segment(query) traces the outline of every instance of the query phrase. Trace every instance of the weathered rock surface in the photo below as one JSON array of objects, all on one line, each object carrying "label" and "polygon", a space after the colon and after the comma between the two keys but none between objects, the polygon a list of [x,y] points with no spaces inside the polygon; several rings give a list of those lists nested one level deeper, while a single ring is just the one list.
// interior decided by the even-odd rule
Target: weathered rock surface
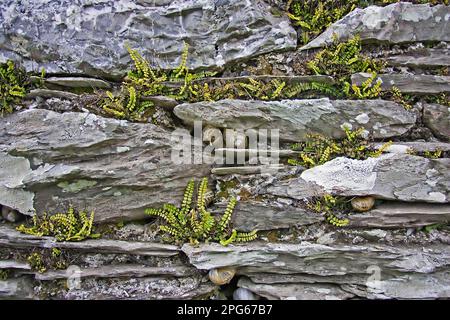
[{"label": "weathered rock surface", "polygon": [[30,279],[24,278],[13,279],[0,280],[0,299],[33,299],[33,290],[32,283]]},{"label": "weathered rock surface", "polygon": [[[381,89],[384,91],[389,91],[395,86],[403,93],[428,94],[433,94],[450,92],[450,76],[421,75],[405,74],[380,74],[375,81],[382,80]],[[351,76],[352,83],[361,86],[362,83],[371,77],[371,74],[365,73],[358,73]]]},{"label": "weathered rock surface", "polygon": [[35,71],[45,67],[47,73],[80,73],[95,76],[120,77],[132,64],[124,46],[125,42],[138,50],[156,65],[164,68],[175,67],[179,64],[184,41],[188,42],[191,47],[188,65],[189,69],[208,68],[222,68],[225,64],[275,50],[294,49],[296,45],[296,33],[290,24],[287,16],[276,17],[270,13],[270,7],[261,0],[252,1],[234,0],[230,1],[196,0],[122,2],[106,1],[95,2],[84,0],[74,4],[71,0],[27,1],[9,0],[2,2],[0,20],[3,30],[0,40],[0,57],[22,61],[29,71]]},{"label": "weathered rock surface", "polygon": [[396,228],[413,228],[440,223],[445,223],[450,221],[450,204],[439,204],[417,203],[412,204],[399,202],[387,202],[376,206],[375,208],[367,212],[359,214],[351,214],[349,226],[351,227]]},{"label": "weathered rock surface", "polygon": [[82,252],[109,253],[123,253],[147,256],[170,257],[178,254],[179,250],[177,246],[159,243],[130,241],[112,240],[105,239],[85,240],[81,242],[57,242],[53,237],[38,237],[21,233],[6,226],[0,226],[0,243],[2,247],[17,248],[49,248],[70,249]]},{"label": "weathered rock surface", "polygon": [[[141,265],[136,265],[124,264],[122,265],[112,265],[95,268],[81,268],[77,274],[80,278],[122,278],[120,277],[138,278],[154,276],[165,277],[163,276],[172,277],[184,277],[192,275],[196,273],[196,268],[180,267],[152,267]],[[35,280],[48,281],[63,279],[67,279],[70,273],[66,270],[53,270],[43,273],[35,273]]]},{"label": "weathered rock surface", "polygon": [[[322,215],[300,208],[278,203],[267,203],[255,201],[239,201],[235,208],[233,215],[233,225],[240,231],[249,232],[253,230],[270,230],[286,228],[297,225],[307,225],[320,222],[324,220]],[[226,204],[217,205],[221,210],[222,213],[226,207]]]},{"label": "weathered rock surface", "polygon": [[442,105],[434,104],[423,104],[423,121],[426,126],[432,131],[434,135],[447,141],[450,141],[450,108]]},{"label": "weathered rock surface", "polygon": [[[357,246],[339,245],[328,246],[304,242],[300,244],[272,244],[254,243],[243,246],[221,247],[213,244],[200,246],[196,248],[186,245],[182,248],[194,266],[201,269],[209,269],[225,266],[238,266],[238,274],[249,276],[250,280],[242,280],[237,284],[269,299],[291,298],[300,299],[324,299],[325,295],[332,299],[345,299],[355,296],[374,298],[425,298],[448,297],[450,293],[450,284],[443,279],[449,274],[448,269],[450,262],[450,249],[445,245],[433,245],[425,248],[414,246],[361,245]],[[438,286],[432,285],[439,282]]]},{"label": "weathered rock surface", "polygon": [[326,99],[272,101],[271,102],[232,100],[223,100],[214,102],[187,103],[176,106],[174,110],[175,115],[189,125],[193,125],[194,121],[202,121],[203,126],[210,126],[218,128],[243,129],[279,129],[280,140],[297,141],[304,140],[309,133],[318,133],[335,138],[343,138],[345,134],[341,127],[345,124],[355,127],[364,127],[376,138],[385,138],[402,135],[414,126],[416,119],[415,115],[394,102],[381,100],[366,100],[362,101],[348,100],[332,100]]},{"label": "weathered rock surface", "polygon": [[211,165],[176,165],[172,160],[172,149],[175,144],[171,139],[170,133],[152,124],[141,124],[100,117],[93,114],[68,112],[62,114],[46,110],[34,109],[10,115],[0,121],[0,135],[2,139],[0,143],[0,202],[25,214],[31,214],[36,210],[39,214],[47,210],[52,212],[69,202],[76,207],[95,211],[96,221],[141,219],[145,217],[144,208],[155,207],[169,202],[176,204],[181,200],[184,189],[189,179],[208,175],[211,169]]},{"label": "weathered rock surface", "polygon": [[450,50],[447,48],[438,48],[434,49],[426,48],[422,48],[403,54],[388,57],[385,59],[388,65],[395,66],[422,67],[431,67],[450,66]]},{"label": "weathered rock surface", "polygon": [[331,25],[326,31],[303,47],[302,50],[314,48],[322,47],[333,42],[333,34],[337,34],[339,40],[346,40],[356,35],[360,35],[361,39],[365,42],[388,42],[393,44],[414,42],[441,41],[450,41],[450,29],[449,18],[450,10],[449,6],[441,5],[432,6],[429,4],[413,4],[404,2],[400,2],[383,7],[375,6],[371,6],[364,9],[356,9],[340,20]]},{"label": "weathered rock surface", "polygon": [[103,80],[93,78],[81,77],[49,77],[44,80],[45,83],[50,84],[73,88],[110,88],[111,84]]},{"label": "weathered rock surface", "polygon": [[300,176],[282,181],[276,181],[269,185],[264,192],[275,195],[297,199],[328,193],[346,196],[360,196],[371,195],[382,199],[408,201],[418,201],[440,203],[446,203],[450,201],[450,159],[446,158],[440,159],[430,159],[404,154],[387,154],[377,158],[370,158],[366,160],[354,160],[346,158],[336,158],[324,164],[304,171]]}]

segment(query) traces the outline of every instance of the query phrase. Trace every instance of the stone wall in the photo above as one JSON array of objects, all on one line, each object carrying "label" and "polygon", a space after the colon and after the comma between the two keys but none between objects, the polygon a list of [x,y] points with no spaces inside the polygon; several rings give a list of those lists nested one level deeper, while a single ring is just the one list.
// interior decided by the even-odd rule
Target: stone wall
[{"label": "stone wall", "polygon": [[[449,58],[450,6],[403,3],[354,10],[305,46],[297,46],[297,31],[285,13],[266,0],[185,1],[68,1],[64,0],[28,1],[7,0],[0,3],[0,60],[14,59],[31,72],[47,71],[42,87],[32,90],[15,108],[15,112],[0,117],[0,203],[3,219],[0,223],[0,269],[8,276],[0,279],[0,297],[41,299],[175,299],[231,298],[237,286],[254,299],[433,299],[450,297],[450,228],[450,109],[443,99],[430,102],[427,98],[450,93]],[[124,44],[137,49],[154,65],[166,69],[179,66],[183,42],[189,43],[188,69],[219,72],[213,80],[266,79],[298,83],[335,83],[332,76],[298,75],[298,66],[331,41],[333,32],[343,41],[359,33],[366,54],[385,60],[387,67],[376,77],[382,82],[381,91],[388,92],[394,87],[417,98],[410,109],[388,97],[364,100],[342,99],[320,96],[303,99],[225,99],[217,101],[188,102],[160,96],[147,97],[159,112],[159,121],[137,122],[98,115],[89,105],[101,89],[117,90],[132,63]],[[169,203],[179,205],[188,180],[209,177],[210,189],[214,193],[213,213],[223,212],[230,195],[239,199],[232,221],[240,231],[260,230],[258,241],[224,247],[218,244],[178,245],[162,243],[154,220],[144,213],[145,209]],[[172,156],[174,131],[184,129],[190,136],[179,145],[190,149],[196,121],[207,130],[279,129],[280,150],[265,150],[280,157],[276,165],[252,164],[249,155],[261,152],[236,138],[234,146],[219,147],[206,138],[202,147],[216,147],[213,153],[204,153],[201,164],[174,164]],[[342,156],[310,169],[289,165],[286,159],[298,154],[289,148],[291,142],[304,142],[312,132],[338,140],[346,137],[342,127],[363,128],[375,147],[391,139],[393,143],[382,156],[359,161]],[[79,242],[58,242],[51,238],[20,234],[15,227],[29,217],[63,210],[70,205],[93,212],[103,237]],[[375,198],[375,206],[366,212],[352,212],[347,226],[339,228],[327,223],[325,217],[307,205],[312,199],[329,194],[351,200],[366,196]],[[46,255],[53,247],[64,251],[81,278],[80,287],[68,290],[61,281],[67,279],[71,269],[35,271],[26,260],[32,249]],[[233,285],[219,287],[208,280],[207,270],[223,267],[237,269]],[[243,155],[244,162],[237,165],[211,163],[223,154]],[[352,84],[361,85],[371,74],[357,73],[351,77]],[[425,156],[440,149],[439,157]],[[265,62],[271,71],[263,71]]]}]

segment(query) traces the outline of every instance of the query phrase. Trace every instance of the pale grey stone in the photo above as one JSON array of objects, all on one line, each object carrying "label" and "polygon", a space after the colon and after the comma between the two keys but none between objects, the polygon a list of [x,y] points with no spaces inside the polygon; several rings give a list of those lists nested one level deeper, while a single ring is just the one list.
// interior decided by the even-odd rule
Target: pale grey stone
[{"label": "pale grey stone", "polygon": [[442,105],[434,104],[424,104],[423,109],[423,121],[426,126],[432,131],[434,135],[447,141],[450,141],[450,108]]},{"label": "pale grey stone", "polygon": [[164,68],[174,68],[179,65],[184,41],[188,42],[190,46],[187,66],[191,69],[209,68],[220,69],[225,65],[261,54],[279,50],[296,49],[296,33],[285,15],[276,17],[270,13],[270,7],[262,0],[248,1],[241,0],[221,1],[208,0],[144,1],[139,2],[103,0],[94,2],[87,0],[82,0],[75,3],[70,0],[27,1],[10,0],[1,2],[0,24],[3,26],[0,41],[0,60],[10,58],[21,61],[29,71],[39,71],[43,66],[48,73],[64,73],[85,74],[93,76],[122,77],[132,64],[131,60],[125,48],[126,43],[135,48],[155,65]]},{"label": "pale grey stone", "polygon": [[338,40],[343,41],[348,39],[358,34],[364,42],[387,42],[391,44],[434,41],[450,41],[450,30],[449,21],[450,7],[445,5],[415,4],[405,2],[401,2],[385,6],[370,6],[364,9],[357,8],[340,20],[334,23],[322,34],[301,48],[303,50],[314,48],[323,47],[333,42],[333,34],[337,35]]}]

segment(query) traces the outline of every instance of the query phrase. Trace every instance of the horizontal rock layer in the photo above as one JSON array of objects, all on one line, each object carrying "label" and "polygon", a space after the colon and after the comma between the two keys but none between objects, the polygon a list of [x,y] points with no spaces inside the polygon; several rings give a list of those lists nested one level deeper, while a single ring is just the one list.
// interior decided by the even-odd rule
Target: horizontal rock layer
[{"label": "horizontal rock layer", "polygon": [[333,42],[333,35],[336,34],[339,40],[346,40],[358,34],[364,42],[387,42],[393,44],[416,42],[450,41],[450,28],[449,21],[450,7],[445,5],[415,4],[404,2],[400,2],[383,7],[375,6],[371,6],[364,9],[356,9],[351,12],[340,20],[332,24],[326,31],[303,47],[302,50],[314,48],[323,47]]},{"label": "horizontal rock layer", "polygon": [[371,133],[376,138],[387,138],[401,135],[405,133],[415,125],[416,117],[414,113],[407,111],[401,106],[391,101],[377,100],[365,100],[361,101],[349,100],[332,100],[326,99],[272,101],[268,102],[257,101],[223,100],[214,102],[187,103],[176,106],[174,110],[175,115],[187,124],[192,126],[195,121],[202,121],[203,126],[210,126],[218,128],[241,129],[279,129],[280,140],[289,141],[304,141],[308,133],[319,133],[332,138],[343,138],[345,134],[341,127],[345,124],[349,124],[353,127],[363,127]]},{"label": "horizontal rock layer", "polygon": [[450,159],[446,158],[440,159],[430,159],[404,154],[387,154],[377,158],[370,158],[366,160],[354,160],[346,158],[336,158],[322,165],[306,170],[298,177],[273,182],[264,192],[279,196],[299,199],[328,193],[346,196],[358,196],[371,195],[381,199],[408,201],[417,201],[441,203],[448,203],[450,199]]},{"label": "horizontal rock layer", "polygon": [[43,66],[48,73],[78,73],[96,76],[120,77],[125,75],[125,71],[131,67],[131,60],[124,47],[126,43],[140,52],[156,66],[164,68],[175,68],[180,62],[184,40],[190,45],[188,64],[189,69],[208,68],[220,69],[228,63],[276,50],[294,49],[296,45],[296,33],[291,26],[287,16],[272,16],[270,7],[263,1],[245,1],[241,0],[223,1],[180,0],[168,2],[152,1],[129,2],[106,1],[94,2],[84,0],[74,3],[69,0],[29,1],[8,0],[1,3],[0,23],[3,27],[0,39],[0,56],[3,60],[7,58],[22,61],[28,71],[39,71]]},{"label": "horizontal rock layer", "polygon": [[[211,165],[176,165],[172,159],[172,149],[174,145],[170,133],[152,124],[141,124],[99,117],[93,114],[68,112],[62,114],[46,110],[35,109],[12,114],[0,121],[0,135],[2,139],[0,143],[0,203],[26,214],[36,212],[63,210],[65,205],[72,203],[75,207],[95,211],[96,221],[127,220],[145,218],[145,208],[158,206],[168,202],[178,204],[189,179],[208,175],[211,169]],[[190,141],[184,141],[187,145],[190,149]]]},{"label": "horizontal rock layer", "polygon": [[304,242],[300,244],[270,244],[254,243],[243,246],[222,247],[214,244],[195,247],[184,245],[183,250],[188,256],[192,264],[201,270],[227,266],[238,267],[238,274],[246,275],[250,280],[242,278],[237,284],[269,299],[339,299],[355,297],[376,298],[431,298],[448,297],[450,293],[450,286],[444,279],[449,276],[450,251],[447,245],[435,245],[424,248],[416,246],[361,245],[357,246],[339,245],[328,246]]},{"label": "horizontal rock layer", "polygon": [[[373,81],[376,82],[379,78],[382,82],[381,87],[382,91],[388,91],[395,87],[396,87],[403,93],[425,94],[450,93],[450,76],[419,75],[403,74],[381,74]],[[372,74],[364,73],[353,74],[351,78],[353,84],[360,86],[364,82],[371,77]]]}]

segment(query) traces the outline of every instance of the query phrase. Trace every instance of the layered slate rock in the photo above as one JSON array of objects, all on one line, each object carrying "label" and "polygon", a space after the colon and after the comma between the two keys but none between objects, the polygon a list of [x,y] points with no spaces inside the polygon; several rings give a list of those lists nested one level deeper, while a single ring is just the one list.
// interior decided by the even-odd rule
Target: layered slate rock
[{"label": "layered slate rock", "polygon": [[[2,169],[0,175],[0,185],[1,203],[26,214],[41,213],[45,211],[64,210],[70,203],[78,208],[95,211],[97,221],[139,219],[145,217],[144,209],[170,203],[178,204],[188,181],[192,178],[207,176],[211,169],[211,165],[177,164],[172,161],[172,152],[177,143],[173,141],[169,132],[152,124],[132,123],[125,121],[101,117],[88,113],[67,112],[62,114],[46,110],[34,109],[10,115],[0,121],[0,165]],[[178,144],[190,148],[191,139]]]},{"label": "layered slate rock", "polygon": [[411,3],[401,2],[382,7],[376,6],[371,6],[364,9],[356,9],[351,12],[342,19],[331,25],[326,31],[303,47],[302,50],[314,48],[323,47],[333,42],[333,34],[337,35],[338,40],[344,41],[356,35],[360,35],[362,42],[386,42],[394,44],[417,42],[446,41],[450,41],[450,24],[449,20],[450,6],[440,5],[432,6],[429,4],[420,4],[416,5]]},{"label": "layered slate rock", "polygon": [[[375,81],[382,80],[381,89],[384,91],[388,91],[395,87],[396,87],[403,93],[430,94],[445,93],[450,92],[450,76],[421,75],[403,74],[380,74]],[[351,76],[352,84],[359,86],[372,76],[368,73],[358,73]]]},{"label": "layered slate rock", "polygon": [[[357,246],[340,244],[329,246],[304,242],[298,244],[278,244],[252,243],[245,245],[224,247],[214,244],[193,247],[185,244],[182,249],[188,256],[191,263],[198,268],[206,270],[219,267],[233,266],[238,268],[238,274],[247,276],[252,281],[240,280],[237,284],[270,299],[290,298],[301,299],[310,298],[315,299],[327,296],[334,299],[345,299],[354,296],[370,298],[429,298],[448,297],[450,293],[450,285],[444,280],[449,274],[448,267],[450,263],[450,249],[445,245],[431,245],[426,248],[418,246],[391,246],[380,244],[370,244]],[[265,285],[255,285],[256,282]]]},{"label": "layered slate rock", "polygon": [[387,65],[396,66],[421,67],[441,67],[450,66],[450,48],[436,48],[432,49],[428,48],[420,48],[409,52],[402,54],[391,56],[386,58]]},{"label": "layered slate rock", "polygon": [[104,239],[90,239],[79,242],[57,242],[53,237],[39,237],[20,233],[17,231],[6,226],[0,226],[0,243],[2,247],[15,248],[56,248],[68,250],[75,250],[80,252],[103,253],[108,253],[131,254],[145,256],[170,257],[178,254],[180,249],[176,246],[167,244],[147,242],[137,242],[116,240]]},{"label": "layered slate rock", "polygon": [[78,3],[68,0],[30,1],[7,0],[2,2],[1,9],[0,23],[3,27],[0,42],[0,57],[22,61],[29,71],[35,71],[44,67],[48,73],[80,73],[95,76],[120,77],[130,67],[131,61],[124,47],[125,43],[138,50],[157,66],[164,68],[173,68],[179,64],[184,40],[191,46],[188,64],[189,69],[208,68],[219,69],[228,63],[276,50],[294,49],[296,45],[296,33],[286,16],[272,15],[269,5],[260,0],[251,1],[237,0],[226,1],[196,0],[119,2],[110,0],[93,3],[87,0],[83,0]]},{"label": "layered slate rock", "polygon": [[356,160],[345,158],[336,158],[322,165],[306,170],[298,177],[274,182],[263,191],[271,194],[298,199],[329,193],[345,196],[358,196],[371,195],[381,199],[398,200],[412,202],[419,201],[437,203],[448,203],[450,199],[450,159],[446,158],[438,159],[431,159],[405,154],[387,154],[377,158],[370,158],[366,160]]},{"label": "layered slate rock", "polygon": [[415,125],[416,117],[414,113],[407,111],[400,105],[390,101],[378,100],[365,100],[361,101],[349,100],[332,100],[325,99],[288,100],[264,102],[260,101],[224,100],[212,102],[187,103],[176,106],[174,110],[175,115],[188,125],[192,126],[195,121],[202,121],[203,126],[210,126],[218,128],[243,129],[279,129],[280,140],[289,141],[303,141],[309,133],[317,133],[334,138],[342,138],[346,135],[342,129],[343,125],[355,128],[363,127],[376,138],[387,138],[401,135],[405,133]]},{"label": "layered slate rock", "polygon": [[[297,226],[308,225],[315,223],[318,223],[324,220],[322,215],[309,211],[303,208],[295,207],[280,203],[268,203],[257,201],[239,201],[235,208],[233,215],[233,225],[237,227],[240,231],[247,232],[254,230],[272,230],[286,228],[297,225]],[[226,207],[226,203],[224,204],[216,205],[222,210],[218,212],[223,212]]]},{"label": "layered slate rock", "polygon": [[351,214],[349,227],[389,228],[415,228],[438,223],[445,223],[450,221],[450,204],[440,204],[418,203],[413,204],[401,202],[387,202],[378,205],[370,211],[358,214]]},{"label": "layered slate rock", "polygon": [[450,109],[449,107],[437,104],[423,104],[423,121],[426,126],[432,131],[434,135],[447,141],[450,141]]}]

